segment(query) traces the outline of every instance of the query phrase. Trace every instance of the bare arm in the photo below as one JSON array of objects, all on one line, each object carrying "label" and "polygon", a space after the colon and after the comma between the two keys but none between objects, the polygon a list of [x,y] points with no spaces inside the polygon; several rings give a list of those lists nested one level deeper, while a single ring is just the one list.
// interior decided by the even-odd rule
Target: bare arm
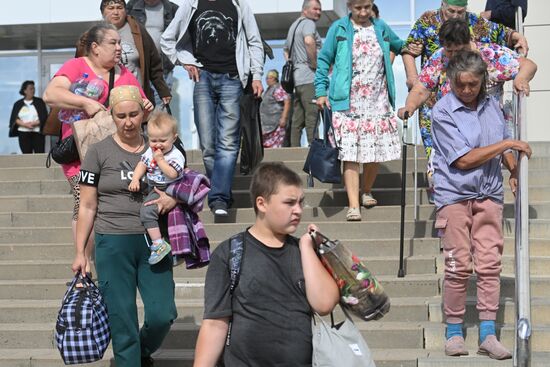
[{"label": "bare arm", "polygon": [[87,262],[85,254],[85,247],[92,230],[97,210],[97,187],[86,185],[80,185],[80,202],[79,215],[76,230],[76,254],[72,266],[72,270],[75,272],[79,271],[83,273],[85,271]]},{"label": "bare arm", "polygon": [[153,151],[153,156],[158,166],[161,170],[165,176],[171,179],[175,179],[178,177],[178,173],[176,169],[173,167],[166,161],[162,152],[159,148]]},{"label": "bare arm", "polygon": [[52,107],[83,110],[91,117],[101,110],[106,110],[105,106],[93,99],[77,95],[70,91],[71,82],[66,76],[56,76],[51,80],[43,94],[43,100]]},{"label": "bare arm", "polygon": [[223,318],[221,319],[204,319],[202,322],[199,333],[195,350],[194,367],[215,367],[222,354],[229,327],[229,318]]},{"label": "bare arm", "polygon": [[133,173],[132,179],[128,187],[129,191],[136,192],[140,190],[140,182],[141,178],[145,175],[147,168],[145,164],[141,161],[139,161]]},{"label": "bare arm", "polygon": [[280,128],[281,127],[285,127],[288,121],[288,116],[290,112],[291,106],[291,100],[292,99],[288,98],[283,101],[283,109],[279,123]]},{"label": "bare arm", "polygon": [[309,233],[312,230],[317,230],[316,225],[308,225],[308,232],[300,238],[300,250],[306,288],[306,295],[308,302],[314,311],[321,315],[325,315],[331,312],[339,301],[339,290],[335,281],[324,267],[315,252],[313,240]]},{"label": "bare arm", "polygon": [[527,58],[521,57],[519,60],[519,71],[515,78],[513,82],[514,88],[517,92],[524,92],[528,97],[530,90],[529,83],[533,78],[537,70],[537,66],[534,62]]},{"label": "bare arm", "polygon": [[402,56],[403,61],[405,69],[407,81],[406,82],[409,89],[413,88],[413,87],[418,79],[418,73],[416,68],[415,57],[407,53],[403,53]]},{"label": "bare arm", "polygon": [[510,173],[509,182],[510,187],[513,194],[515,195],[517,188],[518,181],[517,178],[517,161],[515,155],[511,152],[506,152],[503,156],[503,162],[504,166],[508,169]]},{"label": "bare arm", "polygon": [[[497,156],[510,149],[516,150],[521,153],[525,153],[529,158],[531,155],[531,148],[526,142],[508,139],[485,147],[475,148],[471,150],[453,162],[453,166],[462,170],[469,170],[480,166]],[[505,161],[506,163],[510,163],[509,161]]]},{"label": "bare arm", "polygon": [[316,70],[317,68],[317,47],[316,42],[314,37],[310,35],[308,35],[304,37],[304,39],[305,47],[309,65],[312,70]]},{"label": "bare arm", "polygon": [[398,110],[398,115],[402,120],[404,117],[405,111],[408,111],[410,116],[429,98],[430,94],[429,90],[421,83],[417,81],[412,89],[409,93],[406,99],[405,106]]}]

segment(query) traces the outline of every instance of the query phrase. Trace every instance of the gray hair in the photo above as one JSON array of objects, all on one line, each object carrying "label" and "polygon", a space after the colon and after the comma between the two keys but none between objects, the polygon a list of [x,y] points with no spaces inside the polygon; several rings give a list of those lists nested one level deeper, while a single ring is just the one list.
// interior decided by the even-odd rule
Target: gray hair
[{"label": "gray hair", "polygon": [[313,2],[317,2],[315,3],[321,4],[320,0],[304,0],[303,3],[302,7],[302,11],[308,9],[310,7],[310,3]]},{"label": "gray hair", "polygon": [[481,88],[478,96],[478,100],[482,98],[486,95],[487,91],[486,85],[488,77],[487,72],[487,65],[478,52],[467,50],[461,50],[450,60],[447,69],[447,75],[452,85],[454,85],[461,73],[468,72],[480,78],[481,78]]},{"label": "gray hair", "polygon": [[115,26],[111,24],[105,22],[101,22],[95,25],[82,35],[80,42],[84,45],[87,55],[91,51],[92,43],[100,44],[105,38],[107,31],[112,30],[118,32]]}]

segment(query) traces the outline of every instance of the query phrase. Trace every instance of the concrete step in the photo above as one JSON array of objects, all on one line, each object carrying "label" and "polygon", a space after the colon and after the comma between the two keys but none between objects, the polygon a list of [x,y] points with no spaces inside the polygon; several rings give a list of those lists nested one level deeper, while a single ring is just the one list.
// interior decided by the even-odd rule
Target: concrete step
[{"label": "concrete step", "polygon": [[[547,297],[550,292],[550,276],[530,276],[531,293],[531,297]],[[513,273],[501,273],[501,298],[515,298],[515,279]],[[467,295],[475,297],[477,293],[476,284],[477,279],[475,275],[472,275],[469,280],[467,291]],[[442,289],[443,280],[441,276],[440,281],[441,281],[440,289]]]},{"label": "concrete step", "polygon": [[[322,233],[332,238],[344,240],[349,239],[388,238],[397,238],[400,233],[400,222],[380,222],[374,221],[360,222],[333,221],[328,222],[318,222]],[[31,243],[35,242],[48,243],[64,243],[72,241],[71,227],[21,227],[17,228],[11,227],[1,227],[0,232],[0,243],[8,244],[15,243]],[[210,240],[215,241],[221,241],[228,238],[228,234],[237,233],[253,224],[249,223],[227,223],[205,224],[205,228]],[[408,220],[405,224],[405,238],[416,237],[414,238],[433,237],[433,220],[413,222]],[[304,233],[309,222],[302,221],[296,232],[296,237]]]},{"label": "concrete step", "polygon": [[[444,351],[445,338],[444,338],[446,326],[442,323],[437,323],[433,322],[424,324],[424,330],[425,350]],[[531,349],[535,352],[548,352],[548,347],[550,344],[550,325],[546,324],[533,325],[532,332]],[[466,325],[465,334],[466,347],[470,352],[470,354],[474,354],[478,348],[478,340],[479,330],[476,323],[471,325]],[[514,337],[515,333],[513,324],[501,326],[497,326],[497,335],[502,343],[509,349],[513,348],[514,342]]]},{"label": "concrete step", "polygon": [[[370,348],[405,349],[421,349],[423,345],[423,328],[419,323],[395,322],[362,322],[356,324]],[[43,349],[54,348],[54,331],[55,321],[46,323],[26,324],[0,324],[0,345],[2,349],[29,349],[36,348]],[[172,325],[170,332],[162,344],[162,349],[194,349],[196,341],[199,325],[188,322],[177,322]]]},{"label": "concrete step", "polygon": [[72,211],[73,207],[73,200],[72,195],[32,195],[6,196],[0,197],[0,212],[49,212]]},{"label": "concrete step", "polygon": [[[429,351],[427,357],[419,357],[417,367],[513,367],[513,359],[501,361],[494,360],[487,357],[476,354],[477,349],[470,350],[470,356],[452,357],[445,356],[443,351]],[[546,352],[534,352],[531,356],[530,367],[549,367],[550,352],[544,351]]]},{"label": "concrete step", "polygon": [[[63,278],[66,274],[70,274],[70,268],[72,260],[22,260],[18,261],[0,261],[0,280],[7,280],[55,279]],[[408,274],[436,274],[436,261],[434,255],[426,255],[424,256],[413,256],[405,259],[405,268]],[[364,263],[373,274],[380,275],[393,275],[398,267],[398,258],[394,256],[392,257],[371,257],[367,260],[363,259]],[[207,268],[188,270],[183,266],[179,266],[174,269],[174,277],[205,277]]]},{"label": "concrete step", "polygon": [[[0,300],[0,323],[38,323],[48,320],[55,320],[61,304],[62,295],[57,299],[40,300],[14,299]],[[390,312],[385,315],[383,321],[404,322],[422,322],[429,321],[427,300],[423,297],[402,297],[400,298],[392,298]],[[178,298],[176,301],[179,322],[197,322],[202,319],[204,308],[204,301],[201,299],[184,299]],[[143,320],[143,306],[138,296],[138,309],[139,319]],[[335,317],[339,318],[343,318],[342,311],[338,307],[335,311]],[[356,322],[362,322],[362,320],[352,315]]]},{"label": "concrete step", "polygon": [[[366,239],[373,238],[386,239],[400,237],[400,223],[396,217],[393,221],[380,221],[348,222],[335,219],[326,222],[315,220],[323,234],[333,239],[339,239],[343,241],[354,239]],[[71,227],[65,226],[63,227],[0,227],[0,244],[31,243],[64,243],[72,241]],[[210,241],[221,241],[227,239],[229,235],[244,230],[254,222],[241,222],[239,223],[205,223],[205,229]],[[405,231],[405,239],[414,238],[437,237],[437,232],[433,227],[433,220],[425,220],[415,221],[410,219],[405,221],[404,227]],[[537,238],[549,238],[550,220],[530,220],[530,236]],[[503,229],[504,236],[513,237],[515,232],[513,222],[506,220]],[[299,236],[305,232],[309,221],[302,221],[294,235]]]},{"label": "concrete step", "polygon": [[[39,243],[18,243],[0,244],[0,260],[8,261],[29,260],[62,260],[71,261],[74,257],[74,246],[72,242],[60,243]],[[399,238],[380,239],[372,238],[364,239],[346,240],[345,244],[358,256],[367,258],[374,255],[384,257],[398,256],[399,252]],[[421,255],[431,255],[438,256],[440,253],[440,244],[438,238],[411,238],[404,241],[404,252],[405,256]],[[550,256],[550,239],[530,238],[530,255],[534,257],[537,256]],[[513,238],[505,237],[504,255],[513,256],[515,251]],[[219,243],[219,241],[210,241],[211,251],[213,251]]]},{"label": "concrete step", "polygon": [[[66,194],[71,190],[67,181],[64,177],[61,179],[41,179],[43,180],[34,179],[22,181],[0,181],[0,196],[23,195],[41,195],[48,194],[59,195]],[[388,187],[401,188],[401,173],[384,173],[377,176],[374,185],[375,188],[384,188]],[[252,176],[234,176],[232,186],[233,190],[248,190],[250,186]],[[343,188],[344,184],[335,184],[323,183],[316,181],[315,188],[322,188],[326,189],[339,188]],[[426,175],[423,173],[417,173],[417,187],[427,187]],[[406,181],[407,187],[412,188],[414,185],[414,174],[409,174]],[[307,175],[301,172],[300,177],[305,184],[307,181]]]},{"label": "concrete step", "polygon": [[[58,350],[48,349],[0,349],[0,361],[5,361],[2,366],[9,367],[17,366],[32,367],[63,367],[64,365],[60,358]],[[376,365],[380,367],[417,367],[417,359],[426,357],[428,353],[419,349],[371,349]],[[194,349],[161,349],[153,354],[155,361],[155,366],[162,367],[191,367],[193,362]],[[102,360],[91,364],[73,365],[77,367],[114,367],[114,362],[111,348],[109,348]]]},{"label": "concrete step", "polygon": [[[28,260],[62,260],[71,261],[74,257],[74,245],[71,243],[18,243],[14,244],[0,244],[0,259],[9,261]],[[380,239],[368,238],[370,239],[351,240],[347,240],[346,244],[357,256],[364,257],[376,255],[382,257],[392,257],[399,253],[399,238],[387,239]],[[420,256],[427,255],[437,256],[440,252],[439,239],[433,238],[419,238],[417,239],[407,239],[404,243],[404,252],[406,256],[411,256],[416,255]],[[217,247],[219,241],[210,242],[212,252]]]},{"label": "concrete step", "polygon": [[[32,226],[43,227],[64,227],[71,219],[73,211],[47,211],[43,212],[31,211],[0,211],[0,227],[28,227]],[[215,218],[211,211],[206,209],[199,214],[203,223],[251,223],[255,221],[255,214],[253,208],[230,208],[228,218]],[[322,221],[344,220],[347,211],[347,207],[329,206],[327,207],[307,207],[303,209],[302,221]],[[401,207],[397,205],[381,205],[373,208],[362,210],[365,221],[375,220],[380,221],[393,221],[400,218]],[[530,218],[550,220],[550,201],[548,202],[531,202],[530,207]],[[429,203],[418,207],[417,218],[421,220],[434,219],[436,215],[435,207]],[[513,204],[504,204],[504,218],[513,218],[515,214]],[[410,204],[405,207],[405,218],[414,219],[414,205]],[[513,225],[513,221],[506,224],[509,226]]]},{"label": "concrete step", "polygon": [[[0,280],[0,300],[60,300],[67,288],[66,282],[72,279],[72,274],[68,268],[61,278],[53,279],[45,279],[41,278],[27,279]],[[404,278],[397,278],[396,275],[381,276],[377,276],[377,278],[383,286],[388,295],[392,298],[409,297],[432,297],[440,294],[439,280],[440,276],[434,274],[432,275],[408,275]],[[199,299],[203,299],[204,295],[204,277],[189,277],[187,278],[175,278],[175,290],[176,298],[186,300]]]},{"label": "concrete step", "polygon": [[[546,324],[550,325],[550,298],[546,297],[532,297],[531,302],[531,320],[534,325]],[[501,298],[500,303],[499,310],[497,314],[497,324],[514,324],[516,319],[514,298]],[[428,300],[429,314],[429,321],[436,322],[444,322],[441,297],[434,297]],[[478,313],[476,309],[476,297],[467,297],[466,308],[465,323],[472,324],[479,322]]]},{"label": "concrete step", "polygon": [[[532,253],[530,256],[530,276],[550,276],[550,256],[534,256]],[[513,274],[515,271],[515,255],[504,255],[502,258],[502,272],[506,274]],[[443,274],[445,269],[444,260],[442,256],[438,256],[436,260],[437,266],[437,273]]]}]

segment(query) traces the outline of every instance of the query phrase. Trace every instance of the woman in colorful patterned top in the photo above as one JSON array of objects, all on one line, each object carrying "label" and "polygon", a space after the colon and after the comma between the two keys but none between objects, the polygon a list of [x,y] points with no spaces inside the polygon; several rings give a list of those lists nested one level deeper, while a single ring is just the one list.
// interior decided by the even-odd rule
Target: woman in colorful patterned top
[{"label": "woman in colorful patterned top", "polygon": [[[416,21],[406,41],[402,53],[407,79],[407,87],[412,88],[418,79],[418,75],[414,59],[419,55],[412,46],[417,45],[422,46],[421,57],[421,69],[432,55],[432,54],[442,47],[438,36],[440,27],[446,20],[456,18],[466,20],[468,24],[474,41],[485,43],[493,43],[514,48],[526,55],[528,50],[528,46],[525,37],[511,29],[504,26],[487,20],[473,13],[467,12],[468,0],[442,0],[440,9],[427,11]],[[427,156],[430,160],[432,146],[431,133],[431,109],[435,103],[435,96],[432,95],[428,101],[419,111],[419,117],[420,131]],[[433,172],[429,166],[428,171],[429,179]]]},{"label": "woman in colorful patterned top", "polygon": [[[372,197],[371,190],[377,174],[379,162],[394,160],[400,158],[401,148],[394,109],[395,88],[390,56],[390,50],[399,55],[403,42],[384,21],[372,17],[372,0],[348,0],[347,4],[351,14],[336,21],[330,28],[323,47],[319,54],[315,82],[317,105],[321,108],[327,107],[333,110],[333,124],[335,138],[340,148],[339,159],[344,162],[344,178],[348,199],[349,209],[345,218],[349,221],[361,221],[359,196],[360,192],[360,165],[363,164],[363,175],[361,205],[371,207],[377,204],[376,200]],[[333,65],[332,77],[329,83],[328,72]]]},{"label": "woman in colorful patterned top", "polygon": [[486,88],[489,95],[496,96],[500,101],[503,91],[503,85],[505,81],[513,80],[515,92],[524,92],[527,96],[529,92],[529,82],[534,76],[537,69],[536,64],[530,60],[505,47],[492,43],[487,44],[470,41],[470,32],[466,22],[458,19],[450,19],[443,24],[440,30],[439,38],[441,43],[444,47],[434,53],[425,64],[420,74],[419,79],[407,97],[405,106],[399,110],[398,115],[403,117],[405,111],[412,113],[430,98],[430,92],[434,93],[437,101],[449,92],[451,88],[446,71],[449,60],[460,50],[470,50],[478,52],[487,66],[488,75]]}]

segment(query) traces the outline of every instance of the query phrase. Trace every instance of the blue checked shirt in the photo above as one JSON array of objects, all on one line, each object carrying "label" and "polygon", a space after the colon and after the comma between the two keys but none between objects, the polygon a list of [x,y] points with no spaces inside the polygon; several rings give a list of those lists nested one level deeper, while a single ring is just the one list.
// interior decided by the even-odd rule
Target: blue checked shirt
[{"label": "blue checked shirt", "polygon": [[502,156],[498,156],[475,168],[464,170],[454,167],[453,163],[473,149],[488,146],[510,138],[498,101],[495,97],[486,97],[479,102],[476,110],[472,110],[464,105],[451,91],[436,103],[433,110],[432,134],[434,141],[434,164],[435,204],[438,209],[444,206],[471,199],[482,199],[489,198],[499,203],[503,203],[503,179],[501,171]]}]

